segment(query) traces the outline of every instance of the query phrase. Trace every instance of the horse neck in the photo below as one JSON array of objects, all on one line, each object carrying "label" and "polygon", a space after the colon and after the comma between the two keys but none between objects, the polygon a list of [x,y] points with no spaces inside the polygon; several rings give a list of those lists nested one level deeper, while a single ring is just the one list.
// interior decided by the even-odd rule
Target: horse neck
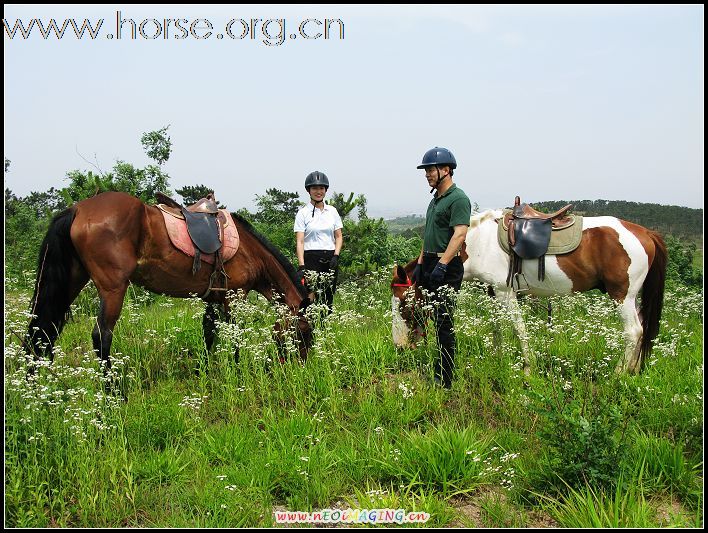
[{"label": "horse neck", "polygon": [[241,234],[247,234],[246,242],[242,242],[242,247],[245,243],[249,249],[253,251],[251,261],[257,267],[253,270],[255,274],[255,278],[252,282],[254,289],[260,293],[270,301],[275,299],[288,305],[294,312],[298,309],[303,298],[287,271],[274,255],[254,236],[244,229]]},{"label": "horse neck", "polygon": [[498,227],[496,220],[501,217],[501,210],[495,211],[489,210],[475,216],[471,221],[466,241],[473,248],[478,247],[487,248],[496,246],[496,234]]},{"label": "horse neck", "polygon": [[497,236],[498,228],[497,220],[502,217],[502,210],[488,210],[472,218],[466,239],[468,260],[465,264],[465,274],[488,283],[505,285],[508,265],[508,257],[499,245]]},{"label": "horse neck", "polygon": [[270,282],[269,285],[270,299],[275,298],[280,301],[285,303],[292,309],[297,310],[303,298],[289,275],[277,259],[265,249],[266,255],[263,260],[264,268],[264,274]]}]

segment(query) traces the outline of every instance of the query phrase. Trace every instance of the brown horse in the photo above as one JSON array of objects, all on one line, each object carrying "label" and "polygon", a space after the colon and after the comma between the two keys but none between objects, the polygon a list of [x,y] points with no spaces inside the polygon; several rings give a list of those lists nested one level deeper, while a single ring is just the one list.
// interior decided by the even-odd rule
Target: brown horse
[{"label": "brown horse", "polygon": [[[111,367],[110,350],[114,327],[120,315],[127,288],[131,282],[153,292],[180,298],[206,294],[212,269],[202,267],[196,274],[192,274],[193,260],[173,246],[168,236],[162,214],[157,207],[147,205],[135,197],[119,192],[106,192],[80,202],[58,214],[52,221],[40,249],[36,283],[32,304],[32,313],[24,348],[36,357],[52,357],[52,348],[66,321],[71,304],[90,278],[96,286],[100,300],[100,309],[92,336],[94,349],[105,364],[106,373]],[[246,221],[237,215],[231,214],[241,240],[235,256],[224,264],[229,289],[255,290],[270,300],[275,299],[288,306],[298,331],[298,346],[300,357],[304,359],[312,343],[312,330],[303,313],[310,300],[291,263]],[[214,337],[214,309],[208,305],[203,324],[207,348],[211,347]],[[228,302],[223,291],[211,291],[204,299],[207,303],[223,305],[228,317]],[[281,340],[287,325],[276,321],[276,339]]]},{"label": "brown horse", "polygon": [[[583,229],[579,246],[568,254],[547,256],[545,260],[545,278],[539,281],[537,260],[523,260],[523,282],[517,287],[507,285],[509,257],[499,244],[498,227],[503,215],[501,210],[489,210],[471,217],[465,243],[468,258],[464,259],[464,280],[478,279],[493,288],[493,295],[508,306],[514,321],[514,326],[522,346],[525,372],[530,371],[525,327],[517,300],[517,293],[546,296],[598,289],[606,293],[617,303],[623,324],[626,344],[624,357],[619,362],[618,369],[638,373],[650,352],[653,340],[657,336],[662,309],[667,259],[666,247],[660,235],[641,226],[609,216],[583,218]],[[392,284],[393,298],[393,335],[395,344],[402,347],[413,345],[424,335],[418,302],[421,296],[420,290],[409,281],[417,259],[404,266],[394,267]],[[639,313],[637,309],[638,297],[641,291],[641,304]],[[405,305],[406,300],[413,302],[413,306]]]}]

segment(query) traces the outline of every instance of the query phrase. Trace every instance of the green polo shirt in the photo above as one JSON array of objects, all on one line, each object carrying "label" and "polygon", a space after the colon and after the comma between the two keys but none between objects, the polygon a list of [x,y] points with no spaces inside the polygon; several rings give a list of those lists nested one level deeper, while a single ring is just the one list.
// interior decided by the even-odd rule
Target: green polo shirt
[{"label": "green polo shirt", "polygon": [[427,252],[433,252],[437,253],[445,251],[454,232],[454,227],[458,225],[469,225],[471,214],[471,204],[466,194],[454,184],[439,198],[437,192],[429,204],[426,215],[423,250]]}]

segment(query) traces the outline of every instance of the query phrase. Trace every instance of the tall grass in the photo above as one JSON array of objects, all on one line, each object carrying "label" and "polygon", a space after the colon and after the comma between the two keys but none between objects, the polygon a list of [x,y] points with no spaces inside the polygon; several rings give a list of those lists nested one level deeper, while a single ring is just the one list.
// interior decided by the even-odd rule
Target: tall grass
[{"label": "tall grass", "polygon": [[654,518],[654,514],[644,498],[641,490],[634,486],[630,486],[623,490],[621,482],[613,492],[597,491],[590,486],[586,486],[578,490],[570,488],[568,496],[562,501],[556,501],[549,505],[548,510],[561,527],[576,528],[599,528],[658,527],[658,523]]},{"label": "tall grass", "polygon": [[[464,509],[476,505],[488,525],[529,525],[539,512],[563,525],[575,524],[638,527],[653,525],[702,525],[703,381],[702,294],[680,288],[668,293],[655,352],[641,376],[618,375],[613,370],[623,351],[621,324],[608,297],[593,293],[553,299],[553,321],[548,325],[545,299],[521,302],[535,361],[530,379],[524,377],[519,349],[508,315],[478,285],[463,283],[455,319],[459,339],[455,381],[450,392],[434,386],[431,373],[437,352],[434,333],[416,350],[398,352],[392,344],[388,270],[338,288],[334,313],[317,324],[314,346],[305,364],[293,357],[279,364],[271,330],[278,311],[257,295],[235,299],[232,323],[220,323],[218,345],[207,355],[200,328],[204,305],[198,300],[173,300],[131,288],[113,338],[114,369],[128,402],[103,393],[103,374],[91,349],[91,333],[98,307],[96,292],[89,286],[73,305],[73,318],[60,337],[53,362],[43,362],[34,377],[27,378],[28,361],[18,346],[28,320],[29,292],[9,285],[5,303],[5,399],[6,521],[11,527],[257,527],[274,525],[273,511],[355,507],[420,509],[432,514],[427,526],[468,523]],[[659,521],[659,502],[669,498],[679,503],[678,511]],[[490,491],[502,491],[506,498],[489,498]],[[241,351],[238,365],[232,357],[236,346]]]}]

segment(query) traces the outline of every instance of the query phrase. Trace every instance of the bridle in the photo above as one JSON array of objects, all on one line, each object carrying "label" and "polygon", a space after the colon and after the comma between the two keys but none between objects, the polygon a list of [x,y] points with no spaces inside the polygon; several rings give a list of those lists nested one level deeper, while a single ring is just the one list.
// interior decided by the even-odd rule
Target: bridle
[{"label": "bridle", "polygon": [[[412,287],[415,285],[407,275],[405,283],[397,283],[393,282],[390,284],[391,288],[397,287],[408,288]],[[417,299],[414,292],[413,296],[413,300],[410,307],[411,311],[411,318],[413,323],[413,327],[417,329],[415,315],[416,301]],[[422,334],[423,337],[426,337],[425,329]]]}]

